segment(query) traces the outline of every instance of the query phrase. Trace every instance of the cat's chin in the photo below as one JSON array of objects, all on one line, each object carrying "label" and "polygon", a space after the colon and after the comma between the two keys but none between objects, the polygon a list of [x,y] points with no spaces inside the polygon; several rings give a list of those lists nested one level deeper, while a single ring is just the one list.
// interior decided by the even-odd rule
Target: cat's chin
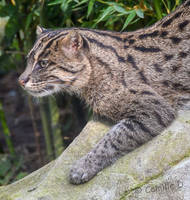
[{"label": "cat's chin", "polygon": [[27,89],[26,90],[29,94],[35,97],[43,97],[51,95],[60,91],[60,88],[56,87],[54,87],[50,86],[52,87],[47,87],[44,89],[37,91],[35,91]]},{"label": "cat's chin", "polygon": [[35,97],[43,97],[48,96],[54,93],[50,92],[35,92],[27,91],[29,94]]}]

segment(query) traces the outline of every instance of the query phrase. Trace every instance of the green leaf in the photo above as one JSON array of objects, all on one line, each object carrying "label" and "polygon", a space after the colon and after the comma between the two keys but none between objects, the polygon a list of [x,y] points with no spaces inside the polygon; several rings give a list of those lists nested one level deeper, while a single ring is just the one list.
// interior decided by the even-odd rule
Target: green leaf
[{"label": "green leaf", "polygon": [[130,24],[130,25],[134,24],[140,20],[140,18],[137,18],[133,20]]},{"label": "green leaf", "polygon": [[61,5],[61,10],[65,13],[67,13],[69,6],[69,2],[68,4],[67,0],[63,0],[63,1]]},{"label": "green leaf", "polygon": [[135,10],[128,15],[124,24],[121,31],[122,31],[131,23],[129,22],[133,22],[131,21],[135,18],[136,14],[136,11]]},{"label": "green leaf", "polygon": [[127,11],[122,7],[116,4],[114,4],[113,7],[117,12],[124,14],[129,14],[129,12]]},{"label": "green leaf", "polygon": [[112,13],[114,12],[113,7],[107,7],[104,11],[100,16],[96,23],[96,24],[104,20],[105,18],[106,17]]},{"label": "green leaf", "polygon": [[87,18],[89,17],[92,12],[95,1],[96,0],[90,0],[88,5]]},{"label": "green leaf", "polygon": [[143,18],[144,18],[144,13],[141,9],[137,9],[139,10],[136,10],[136,13],[138,17]]},{"label": "green leaf", "polygon": [[[155,9],[157,16],[157,18],[158,20],[162,18],[162,8],[160,2],[160,0],[155,0],[153,1]],[[165,6],[165,3],[164,4]]]},{"label": "green leaf", "polygon": [[33,17],[33,13],[31,13],[27,16],[25,24],[25,30],[29,30],[28,29],[32,21]]},{"label": "green leaf", "polygon": [[49,6],[55,5],[63,3],[64,0],[56,0],[52,2],[47,5]]},{"label": "green leaf", "polygon": [[86,3],[90,0],[82,0],[82,1],[72,7],[75,8],[81,6],[81,5]]}]

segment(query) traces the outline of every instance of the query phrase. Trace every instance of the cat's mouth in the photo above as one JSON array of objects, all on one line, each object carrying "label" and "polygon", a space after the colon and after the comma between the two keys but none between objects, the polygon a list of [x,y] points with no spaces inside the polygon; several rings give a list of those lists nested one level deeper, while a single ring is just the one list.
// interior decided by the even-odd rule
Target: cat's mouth
[{"label": "cat's mouth", "polygon": [[33,88],[27,88],[26,86],[25,90],[30,94],[33,96],[37,97],[41,97],[53,94],[54,92],[54,87],[52,86],[47,86],[47,87],[35,89]]},{"label": "cat's mouth", "polygon": [[31,79],[30,78],[24,79],[21,77],[20,79],[19,77],[19,82],[23,89],[33,96],[38,97],[42,97],[50,95],[59,91],[60,91],[62,86],[63,86],[64,82],[64,81],[58,78],[49,80],[47,81],[35,82]]},{"label": "cat's mouth", "polygon": [[42,97],[50,95],[52,95],[52,94],[57,92],[60,91],[60,88],[58,84],[54,84],[53,81],[51,84],[43,85],[38,86],[40,85],[30,86],[29,86],[26,84],[24,88],[27,92],[33,96],[38,97]]}]

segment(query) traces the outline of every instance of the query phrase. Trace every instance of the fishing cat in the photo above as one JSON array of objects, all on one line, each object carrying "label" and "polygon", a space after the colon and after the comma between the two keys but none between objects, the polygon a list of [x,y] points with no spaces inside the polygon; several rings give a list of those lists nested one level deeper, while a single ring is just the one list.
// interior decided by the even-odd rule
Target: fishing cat
[{"label": "fishing cat", "polygon": [[60,91],[65,91],[71,94],[76,94],[90,105],[94,112],[113,121],[115,125],[110,130],[89,153],[77,161],[73,166],[70,172],[70,183],[77,184],[83,183],[89,180],[105,167],[113,163],[120,157],[140,146],[162,132],[176,117],[177,112],[190,98],[190,0],[187,0],[173,13],[148,28],[142,29],[132,32],[122,32],[124,33],[78,28],[69,28],[58,30],[49,30],[38,27],[37,31],[38,35],[37,40],[28,55],[27,67],[24,73],[20,76],[19,81],[23,88],[28,91],[31,95],[38,97],[45,96]]}]

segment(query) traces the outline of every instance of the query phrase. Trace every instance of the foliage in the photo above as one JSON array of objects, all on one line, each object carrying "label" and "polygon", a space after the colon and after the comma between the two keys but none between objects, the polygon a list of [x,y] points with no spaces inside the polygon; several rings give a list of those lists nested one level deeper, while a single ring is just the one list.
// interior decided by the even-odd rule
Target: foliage
[{"label": "foliage", "polygon": [[141,27],[145,25],[149,25],[153,23],[159,19],[170,13],[170,11],[174,10],[181,2],[180,0],[139,0],[140,1],[134,0],[117,0],[113,1],[95,0],[73,0],[75,1],[67,0],[55,0],[47,5],[55,6],[53,5],[59,5],[64,15],[63,23],[67,26],[74,26],[72,25],[78,26],[94,28],[115,30],[120,31],[126,30],[127,26],[131,25],[127,30],[132,30]]},{"label": "foliage", "polygon": [[9,183],[11,181],[17,180],[21,178],[22,178],[27,175],[27,173],[23,171],[22,167],[23,165],[23,161],[22,157],[18,157],[12,156],[5,154],[0,154],[0,185],[4,185]]},{"label": "foliage", "polygon": [[0,17],[10,17],[5,28],[5,34],[1,46],[1,51],[0,62],[1,66],[0,73],[4,72],[11,68],[11,69],[18,68],[18,66],[23,66],[24,57],[32,45],[35,39],[35,30],[38,23],[46,27],[51,28],[67,27],[76,26],[92,28],[105,29],[121,31],[132,30],[149,25],[166,15],[176,8],[176,6],[180,4],[182,0],[114,0],[107,1],[103,0],[49,0],[44,1],[44,0],[39,1],[35,0],[30,1],[24,0],[17,0],[7,1],[3,0],[0,3]]}]

